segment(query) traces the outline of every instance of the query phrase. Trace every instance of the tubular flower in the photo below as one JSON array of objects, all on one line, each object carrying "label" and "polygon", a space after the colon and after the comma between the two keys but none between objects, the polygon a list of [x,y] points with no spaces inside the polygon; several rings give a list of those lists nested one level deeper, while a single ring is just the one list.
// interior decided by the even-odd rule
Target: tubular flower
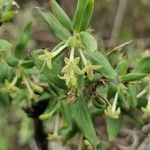
[{"label": "tubular flower", "polygon": [[118,98],[118,91],[115,95],[114,102],[113,100],[113,105],[111,105],[106,108],[104,112],[105,112],[105,115],[109,117],[114,119],[118,119],[121,112],[120,109],[120,107],[116,109],[117,102]]},{"label": "tubular flower", "polygon": [[87,60],[84,55],[83,51],[80,49],[79,52],[85,66],[85,67],[82,71],[83,75],[86,71],[87,75],[87,77],[91,80],[92,80],[94,76],[93,71],[96,70],[100,69],[101,67],[101,65],[92,65],[90,60]]},{"label": "tubular flower", "polygon": [[37,57],[41,60],[44,60],[45,61],[44,65],[46,63],[49,69],[52,69],[52,58],[59,54],[62,50],[66,48],[67,46],[65,43],[64,45],[60,47],[55,51],[51,52],[46,49],[42,52],[45,53],[40,55]]},{"label": "tubular flower", "polygon": [[5,86],[0,90],[8,92],[12,98],[15,98],[16,97],[19,90],[18,86],[17,88],[13,83],[11,83],[7,80],[5,80]]},{"label": "tubular flower", "polygon": [[87,73],[87,77],[91,80],[92,80],[94,76],[93,71],[96,70],[100,69],[102,67],[99,65],[93,65],[92,66],[91,61],[87,60],[86,63],[85,67],[82,71],[85,73],[86,72]]},{"label": "tubular flower", "polygon": [[47,64],[48,68],[51,69],[52,67],[51,60],[53,56],[52,53],[45,49],[43,52],[45,54],[43,54],[37,57],[41,60],[44,60]]},{"label": "tubular flower", "polygon": [[80,69],[77,65],[78,64],[80,59],[79,58],[78,56],[77,58],[73,59],[71,59],[65,58],[65,62],[66,66],[62,69],[62,71],[64,74],[64,76],[59,78],[66,80],[64,81],[66,81],[66,85],[70,88],[75,87],[76,89],[77,85],[77,81],[76,74],[81,74],[81,70]]},{"label": "tubular flower", "polygon": [[143,108],[141,108],[143,112],[143,118],[147,118],[150,117],[150,93],[148,97],[148,102],[146,108],[141,107]]},{"label": "tubular flower", "polygon": [[57,142],[61,142],[62,140],[62,136],[54,133],[55,134],[48,134],[48,140]]}]

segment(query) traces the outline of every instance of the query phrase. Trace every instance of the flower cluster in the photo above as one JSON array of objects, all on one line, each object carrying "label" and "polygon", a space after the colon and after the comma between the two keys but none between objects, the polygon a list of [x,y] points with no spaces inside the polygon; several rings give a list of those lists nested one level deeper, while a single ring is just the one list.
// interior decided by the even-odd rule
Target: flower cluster
[{"label": "flower cluster", "polygon": [[[65,66],[63,67],[61,73],[62,71],[63,76],[61,76],[57,75],[62,79],[65,80],[67,87],[70,89],[68,93],[68,102],[74,102],[76,99],[76,90],[78,86],[78,76],[86,74],[88,78],[88,79],[92,80],[94,76],[94,71],[95,71],[101,68],[101,66],[99,65],[93,65],[91,61],[87,59],[86,58],[84,54],[84,49],[82,49],[82,44],[80,44],[78,37],[78,36],[74,35],[76,36],[71,37],[65,44],[54,51],[48,51],[47,49],[43,50],[43,54],[39,55],[38,58],[39,59],[44,61],[42,69],[47,63],[48,68],[51,69],[52,69],[52,64],[53,58],[57,56],[60,53],[66,48],[68,48],[70,49],[69,58],[66,57],[64,58]],[[80,63],[82,61],[84,65],[84,68],[80,68],[79,66],[81,66]],[[81,55],[76,57],[76,53]]]}]

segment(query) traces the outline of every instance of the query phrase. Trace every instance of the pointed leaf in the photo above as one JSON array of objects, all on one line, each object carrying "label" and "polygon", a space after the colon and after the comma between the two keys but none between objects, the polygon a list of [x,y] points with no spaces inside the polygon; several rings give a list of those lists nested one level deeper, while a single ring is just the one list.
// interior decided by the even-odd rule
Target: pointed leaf
[{"label": "pointed leaf", "polygon": [[91,61],[97,65],[101,65],[102,67],[97,71],[99,72],[104,76],[110,79],[116,80],[117,76],[118,76],[115,70],[114,70],[109,62],[105,56],[101,53],[97,51],[95,52],[88,51],[84,51],[85,54],[87,58],[91,60]]},{"label": "pointed leaf", "polygon": [[139,80],[147,76],[149,74],[141,73],[130,73],[126,75],[121,78],[123,82],[127,82]]},{"label": "pointed leaf", "polygon": [[116,69],[117,73],[121,76],[124,76],[126,74],[128,67],[128,61],[126,60],[122,60],[122,61],[118,63],[120,64],[118,64]]},{"label": "pointed leaf", "polygon": [[38,9],[40,13],[44,19],[49,25],[51,30],[59,39],[63,40],[67,40],[71,35],[69,31],[61,25],[61,24],[55,16],[50,12],[46,10],[43,10],[39,8]]},{"label": "pointed leaf", "polygon": [[88,2],[88,0],[78,0],[75,13],[73,20],[73,29],[75,32],[79,32],[81,29],[83,20],[85,16],[84,17],[84,13],[86,9]]},{"label": "pointed leaf", "polygon": [[93,12],[94,4],[94,0],[89,0],[86,8],[83,16],[84,16],[82,24],[81,31],[83,31],[87,29],[91,19]]},{"label": "pointed leaf", "polygon": [[52,69],[49,69],[47,65],[44,65],[44,69],[43,66],[44,62],[43,60],[39,60],[35,55],[34,57],[34,62],[38,69],[41,70],[41,68],[43,68],[42,70],[42,74],[46,76],[48,80],[51,84],[60,88],[61,89],[66,89],[65,82],[58,77],[58,76],[61,72],[61,68],[59,64],[54,62],[52,64]]},{"label": "pointed leaf", "polygon": [[122,123],[123,119],[121,115],[118,119],[107,118],[106,123],[108,136],[110,141],[114,141],[116,138],[120,130]]},{"label": "pointed leaf", "polygon": [[77,125],[82,132],[85,138],[89,140],[93,146],[97,143],[97,138],[94,127],[93,125],[91,116],[89,111],[87,107],[87,104],[85,102],[85,98],[84,98],[80,96],[76,102],[70,105],[73,105],[71,106],[72,108],[72,115],[74,118],[77,124]]},{"label": "pointed leaf", "polygon": [[53,10],[53,11],[56,15],[61,24],[67,29],[71,31],[72,31],[73,27],[73,25],[70,19],[66,13],[64,11],[58,4],[56,1],[57,0],[52,0],[51,2]]},{"label": "pointed leaf", "polygon": [[90,33],[86,32],[81,32],[80,35],[81,44],[88,50],[93,51],[97,50],[97,41],[95,39]]},{"label": "pointed leaf", "polygon": [[145,57],[141,59],[140,60],[137,65],[136,70],[138,72],[142,73],[146,73],[150,74],[150,56],[146,57]]}]

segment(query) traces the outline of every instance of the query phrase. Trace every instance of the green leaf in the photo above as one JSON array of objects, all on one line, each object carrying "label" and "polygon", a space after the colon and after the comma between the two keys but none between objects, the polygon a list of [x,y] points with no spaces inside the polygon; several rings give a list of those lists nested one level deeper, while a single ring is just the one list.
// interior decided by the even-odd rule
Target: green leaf
[{"label": "green leaf", "polygon": [[113,83],[109,83],[108,88],[107,95],[107,99],[115,98],[114,97],[117,91],[117,87],[116,84]]},{"label": "green leaf", "polygon": [[92,121],[91,115],[87,107],[87,104],[85,102],[85,97],[84,99],[81,95],[76,102],[72,104],[71,105],[72,111],[72,115],[75,120],[77,124],[77,125],[82,132],[85,138],[89,140],[93,146],[96,144],[98,139],[97,138],[94,127]]},{"label": "green leaf", "polygon": [[71,106],[72,105],[68,105],[63,99],[61,102],[62,106],[61,107],[61,112],[65,121],[66,121],[67,128],[64,128],[62,131],[63,138],[64,142],[66,142],[75,135],[78,131],[77,125],[76,125],[75,121],[71,115],[70,115],[72,111]]},{"label": "green leaf", "polygon": [[73,29],[76,33],[77,32],[81,31],[82,23],[85,16],[84,17],[84,13],[85,11],[89,0],[78,0],[76,9],[75,14],[73,18]]},{"label": "green leaf", "polygon": [[72,31],[73,27],[73,25],[70,19],[66,13],[64,11],[58,4],[56,1],[57,0],[52,0],[51,2],[53,10],[53,11],[56,15],[61,24],[67,29],[71,31]]},{"label": "green leaf", "polygon": [[31,27],[32,23],[30,21],[25,27],[21,34],[15,47],[15,51],[14,49],[15,55],[18,59],[19,58],[23,56],[23,53],[28,42],[30,38]]},{"label": "green leaf", "polygon": [[137,97],[136,85],[129,84],[128,88],[130,97],[129,96],[129,100],[130,108],[135,108],[137,105],[137,100],[136,95]]},{"label": "green leaf", "polygon": [[123,121],[123,117],[121,116],[117,119],[107,118],[106,123],[108,136],[110,141],[114,141],[116,138],[121,128],[122,122]]},{"label": "green leaf", "polygon": [[63,40],[67,40],[71,35],[69,31],[61,25],[61,24],[55,16],[50,12],[46,10],[41,10],[39,7],[38,9],[40,13],[44,19],[49,25],[51,30],[59,39]]},{"label": "green leaf", "polygon": [[4,92],[0,91],[0,107],[7,107],[11,105],[11,104],[8,93],[3,91]]},{"label": "green leaf", "polygon": [[[60,88],[61,89],[66,89],[65,82],[58,77],[58,76],[61,72],[61,68],[62,69],[60,65],[54,62],[52,64],[52,69],[50,70],[47,65],[44,65],[44,68],[42,70],[42,74],[46,76],[48,80],[51,84]],[[34,57],[34,62],[38,69],[39,69],[40,71],[43,66],[44,62],[43,60],[39,60],[35,55]]]},{"label": "green leaf", "polygon": [[88,3],[83,16],[84,16],[83,19],[81,30],[82,31],[86,30],[87,29],[91,19],[93,13],[94,5],[94,0],[88,0]]},{"label": "green leaf", "polygon": [[[125,97],[122,93],[119,93],[118,99],[118,103],[120,107],[124,110],[129,110],[129,106],[128,102]],[[110,83],[108,87],[107,97],[109,101],[112,97],[113,99],[116,93],[118,88],[117,89],[117,84],[111,83]]]},{"label": "green leaf", "polygon": [[93,51],[97,50],[97,41],[95,39],[90,33],[86,32],[81,32],[80,35],[81,44],[88,50]]},{"label": "green leaf", "polygon": [[141,59],[140,60],[137,65],[136,70],[137,72],[150,74],[150,56],[146,57],[145,57]]},{"label": "green leaf", "polygon": [[7,51],[11,50],[12,46],[12,44],[5,40],[1,39],[0,40],[0,52],[3,51]]},{"label": "green leaf", "polygon": [[6,62],[2,62],[4,63],[0,63],[0,82],[3,80],[8,78],[11,73],[12,72],[11,67],[10,68]]},{"label": "green leaf", "polygon": [[124,76],[126,74],[128,67],[128,61],[126,60],[122,60],[122,61],[118,63],[120,64],[118,64],[116,69],[117,73],[121,76]]},{"label": "green leaf", "polygon": [[120,107],[124,110],[129,110],[129,103],[125,96],[121,93],[120,92],[118,99],[118,103]]},{"label": "green leaf", "polygon": [[126,75],[121,78],[123,82],[127,82],[134,81],[142,79],[148,75],[144,73],[130,73]]},{"label": "green leaf", "polygon": [[97,71],[99,72],[104,76],[110,79],[112,79],[116,81],[116,79],[118,76],[115,70],[114,70],[109,62],[105,56],[101,53],[97,51],[95,52],[88,51],[84,51],[86,57],[91,60],[91,61],[97,65],[101,65],[102,67]]},{"label": "green leaf", "polygon": [[19,65],[19,61],[16,57],[12,56],[9,56],[7,59],[7,64],[12,67],[17,67],[18,63]]},{"label": "green leaf", "polygon": [[104,100],[103,100],[98,97],[94,97],[93,104],[96,108],[102,110],[103,112],[106,107],[106,104]]}]

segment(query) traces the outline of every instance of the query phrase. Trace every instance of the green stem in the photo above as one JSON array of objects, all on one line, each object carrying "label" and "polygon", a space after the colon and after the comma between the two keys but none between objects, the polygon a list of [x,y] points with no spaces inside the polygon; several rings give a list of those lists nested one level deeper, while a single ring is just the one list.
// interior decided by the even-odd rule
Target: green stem
[{"label": "green stem", "polygon": [[80,49],[79,48],[79,52],[85,66],[86,66],[87,61],[82,50]]},{"label": "green stem", "polygon": [[52,57],[54,57],[59,54],[62,50],[66,48],[68,46],[65,44],[62,46],[57,50],[53,52],[52,53]]},{"label": "green stem", "polygon": [[11,83],[13,86],[17,83],[18,77],[19,76],[15,76],[12,82]]},{"label": "green stem", "polygon": [[24,76],[24,81],[30,94],[33,95],[34,93],[31,88],[26,78]]},{"label": "green stem", "polygon": [[54,134],[58,135],[56,134],[58,134],[59,124],[59,114],[57,114],[56,117],[54,130]]},{"label": "green stem", "polygon": [[72,48],[70,54],[70,60],[73,61],[74,59],[74,48]]},{"label": "green stem", "polygon": [[116,92],[113,103],[112,108],[112,109],[115,113],[116,110],[116,108],[118,97],[118,92]]}]

